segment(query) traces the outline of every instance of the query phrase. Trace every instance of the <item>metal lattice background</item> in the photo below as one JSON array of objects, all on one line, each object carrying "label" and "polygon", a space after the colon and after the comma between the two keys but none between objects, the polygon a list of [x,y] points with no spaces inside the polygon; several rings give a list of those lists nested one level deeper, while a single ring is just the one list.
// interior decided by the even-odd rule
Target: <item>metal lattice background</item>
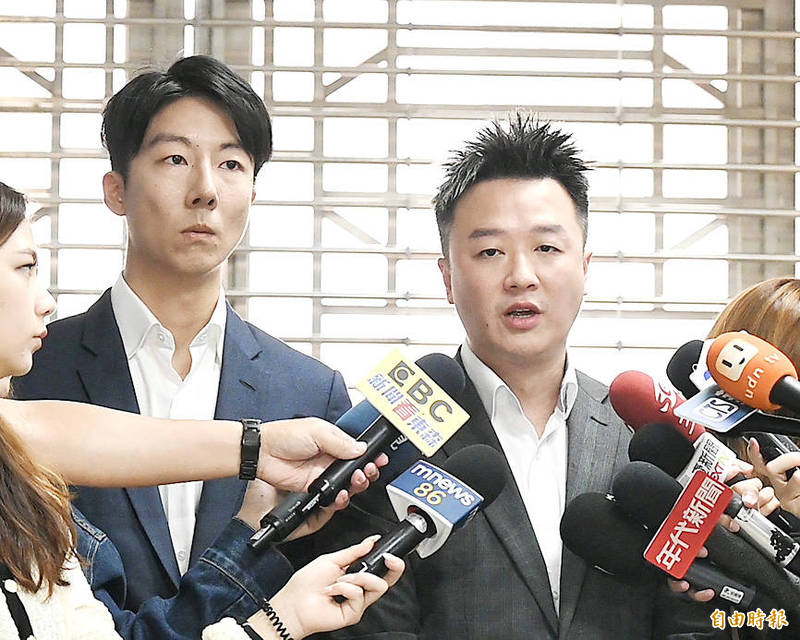
[{"label": "metal lattice background", "polygon": [[100,113],[105,99],[144,66],[167,66],[181,54],[208,53],[236,68],[262,94],[274,119],[276,155],[259,176],[250,230],[227,267],[227,292],[239,312],[275,335],[341,369],[352,384],[393,344],[416,355],[436,349],[451,352],[464,335],[451,307],[446,303],[435,262],[440,253],[429,199],[441,175],[440,162],[487,119],[523,107],[565,124],[595,164],[591,185],[590,244],[595,251],[588,295],[572,336],[571,352],[581,367],[607,381],[622,368],[662,369],[671,347],[703,335],[726,300],[744,287],[766,277],[796,273],[795,139],[796,41],[794,0],[638,1],[619,2],[400,0],[116,0],[0,0],[0,178],[30,194],[49,283],[64,316],[83,310],[115,277],[122,263],[124,228],[103,206],[100,179],[109,166],[99,142]]}]

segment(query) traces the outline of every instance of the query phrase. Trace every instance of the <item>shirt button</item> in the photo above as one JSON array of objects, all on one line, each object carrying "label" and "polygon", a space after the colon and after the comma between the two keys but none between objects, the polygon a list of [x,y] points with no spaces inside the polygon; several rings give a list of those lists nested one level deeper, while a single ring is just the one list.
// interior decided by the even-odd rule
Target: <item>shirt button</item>
[{"label": "shirt button", "polygon": [[166,339],[165,335],[163,333],[159,333],[158,336],[159,341],[163,343]]},{"label": "shirt button", "polygon": [[15,580],[10,579],[6,579],[3,584],[5,590],[11,593],[16,593],[18,590],[18,586]]},{"label": "shirt button", "polygon": [[185,550],[179,550],[177,555],[178,555],[179,560],[183,561],[186,557],[186,553]]}]

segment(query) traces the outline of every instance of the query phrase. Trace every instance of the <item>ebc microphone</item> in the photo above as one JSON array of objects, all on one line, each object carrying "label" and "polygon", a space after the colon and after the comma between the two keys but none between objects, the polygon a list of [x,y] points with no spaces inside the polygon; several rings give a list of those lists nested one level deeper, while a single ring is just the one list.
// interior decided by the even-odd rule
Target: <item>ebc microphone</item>
[{"label": "ebc microphone", "polygon": [[390,484],[387,489],[392,506],[401,522],[395,529],[382,537],[375,549],[349,567],[347,573],[366,571],[382,577],[387,570],[382,557],[387,553],[402,557],[416,550],[420,557],[424,558],[436,552],[446,541],[452,532],[468,523],[477,512],[492,503],[505,485],[503,457],[489,445],[477,444],[459,450],[439,467],[420,459]]},{"label": "ebc microphone", "polygon": [[247,544],[256,551],[270,542],[283,540],[307,520],[316,509],[331,504],[339,492],[348,486],[353,472],[362,467],[382,452],[391,453],[391,446],[402,438],[409,439],[418,454],[432,455],[469,417],[450,397],[460,395],[465,385],[464,371],[455,360],[442,354],[430,354],[422,357],[412,366],[407,364],[400,353],[395,350],[378,366],[359,387],[365,393],[366,399],[343,415],[337,423],[346,431],[359,430],[358,440],[368,443],[366,452],[358,458],[350,460],[335,460],[309,487],[308,492],[291,493],[278,505],[261,519],[261,529],[252,536]]}]

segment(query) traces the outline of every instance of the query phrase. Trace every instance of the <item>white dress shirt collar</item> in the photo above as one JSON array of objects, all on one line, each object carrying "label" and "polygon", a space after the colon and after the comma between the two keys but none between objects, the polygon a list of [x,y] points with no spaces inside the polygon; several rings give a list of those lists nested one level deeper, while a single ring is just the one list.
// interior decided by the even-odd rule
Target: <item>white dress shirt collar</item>
[{"label": "white dress shirt collar", "polygon": [[[167,340],[172,342],[169,346],[174,347],[174,338],[169,330],[163,326],[152,312],[131,288],[125,280],[121,273],[111,290],[111,300],[114,313],[120,332],[127,359],[129,360],[141,349],[149,335],[155,330],[160,330]],[[223,337],[225,332],[227,313],[224,291],[221,287],[219,297],[208,323],[198,333],[192,341],[192,346],[208,340],[215,345],[217,363],[221,362],[224,342]]]},{"label": "white dress shirt collar", "polygon": [[[471,349],[466,340],[461,346],[460,354],[467,374],[473,383],[490,420],[494,422],[497,406],[497,399],[501,389],[509,392],[516,401],[516,396],[510,388],[493,370],[477,357]],[[570,414],[578,393],[576,371],[567,355],[565,371],[561,383],[557,407],[563,414],[566,419]]]}]

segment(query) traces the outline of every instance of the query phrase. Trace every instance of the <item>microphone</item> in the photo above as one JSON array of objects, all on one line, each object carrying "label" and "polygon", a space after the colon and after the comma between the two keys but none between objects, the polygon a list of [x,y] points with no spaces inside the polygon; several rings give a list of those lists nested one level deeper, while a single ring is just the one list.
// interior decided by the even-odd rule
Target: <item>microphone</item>
[{"label": "microphone", "polygon": [[[353,472],[362,467],[382,452],[390,452],[392,446],[403,438],[408,439],[393,424],[368,401],[364,400],[344,414],[337,422],[346,432],[357,428],[360,434],[357,439],[367,443],[367,450],[360,457],[350,460],[334,460],[316,480],[310,484],[307,492],[290,493],[285,499],[262,518],[261,527],[248,541],[249,547],[257,551],[270,542],[283,540],[300,526],[318,508],[330,505],[340,491],[348,486]],[[448,396],[460,396],[466,383],[464,371],[455,360],[442,354],[435,353],[424,356],[417,361],[418,367],[443,389]],[[430,386],[423,382],[423,393],[411,398],[421,405],[425,405],[433,392]],[[398,377],[398,386],[402,387],[410,372],[416,374],[411,368],[401,362],[405,368]],[[430,410],[433,421],[444,422],[431,408],[437,403],[447,404],[438,398],[431,406]],[[440,411],[452,413],[452,407],[448,406]]]},{"label": "microphone", "polygon": [[369,572],[382,577],[388,570],[383,561],[384,554],[389,553],[402,557],[416,550],[422,559],[436,552],[446,541],[452,532],[468,523],[478,512],[492,503],[505,485],[503,459],[495,449],[485,444],[476,444],[461,449],[443,463],[441,468],[421,460],[416,463],[387,487],[393,507],[402,520],[394,530],[382,537],[377,547],[349,567],[346,573]]},{"label": "microphone", "polygon": [[[797,589],[798,579],[780,568],[773,559],[776,555],[775,550],[771,549],[771,558],[753,552],[750,541],[733,534],[717,524],[705,542],[710,559],[726,571],[756,586],[758,590],[790,609],[800,606],[800,593]],[[653,465],[645,462],[632,462],[624,467],[613,481],[613,493],[618,504],[629,516],[653,532],[658,530],[680,496],[681,488],[678,482]],[[726,512],[738,511],[732,501]],[[785,535],[779,532],[776,537],[782,540]]]},{"label": "microphone", "polygon": [[[651,463],[679,481],[681,485],[686,486],[695,472],[699,469],[730,486],[746,478],[740,474],[726,481],[722,480],[727,474],[728,465],[732,462],[727,453],[734,454],[707,432],[702,436],[710,438],[704,442],[709,446],[694,448],[683,436],[667,425],[654,423],[644,427],[634,434],[629,444],[628,452],[630,461],[642,461]],[[790,534],[800,530],[800,520],[793,514],[779,507],[765,517],[775,525]]]},{"label": "microphone", "polygon": [[635,431],[647,424],[656,422],[668,424],[685,435],[691,442],[695,442],[706,431],[703,426],[675,415],[675,408],[685,401],[675,390],[655,380],[650,376],[640,371],[627,371],[616,376],[609,388],[609,399],[615,411],[630,428]]},{"label": "microphone", "polygon": [[766,411],[773,411],[785,406],[795,412],[800,412],[800,382],[797,378],[797,371],[788,357],[771,344],[762,339],[744,332],[728,332],[717,337],[709,349],[707,357],[707,366],[714,379],[724,391],[749,406]]},{"label": "microphone", "polygon": [[699,468],[721,482],[726,482],[730,485],[745,479],[741,474],[727,481],[726,476],[737,459],[736,454],[710,433],[706,431],[694,442],[694,446],[681,434],[667,424],[661,423],[651,423],[638,430],[631,439],[628,450],[630,460],[650,462],[678,480],[685,487]]},{"label": "microphone", "polygon": [[691,340],[677,349],[671,358],[666,368],[666,374],[671,384],[682,393],[684,397],[688,399],[698,392],[698,388],[691,380],[691,374],[693,373],[698,362],[703,348],[703,341],[699,340]]},{"label": "microphone", "polygon": [[[576,496],[566,507],[560,524],[561,537],[566,547],[593,566],[621,581],[633,584],[647,584],[664,575],[660,569],[646,561],[643,556],[651,536],[644,527],[630,520],[615,502],[612,496],[595,493],[586,493]],[[706,560],[695,559],[684,578],[697,590],[712,588],[719,598],[742,607],[749,606],[755,595],[755,590],[732,579]]]},{"label": "microphone", "polygon": [[[725,433],[732,435],[748,431],[794,436],[800,436],[800,419],[755,411],[739,422],[734,427],[723,429]],[[691,396],[699,392],[688,377],[689,368],[684,366],[673,366],[670,370],[668,366],[668,375],[671,383],[681,391],[693,389]],[[695,424],[704,431],[705,427],[696,421],[702,419],[702,415],[693,409],[691,416],[696,420]],[[710,424],[708,428],[719,430],[719,424]],[[686,347],[689,354],[689,345],[700,341],[693,341],[680,348]],[[692,358],[693,354],[685,356],[687,361]],[[634,429],[646,423],[640,423],[633,426]],[[684,403],[677,403],[674,408]]]}]

